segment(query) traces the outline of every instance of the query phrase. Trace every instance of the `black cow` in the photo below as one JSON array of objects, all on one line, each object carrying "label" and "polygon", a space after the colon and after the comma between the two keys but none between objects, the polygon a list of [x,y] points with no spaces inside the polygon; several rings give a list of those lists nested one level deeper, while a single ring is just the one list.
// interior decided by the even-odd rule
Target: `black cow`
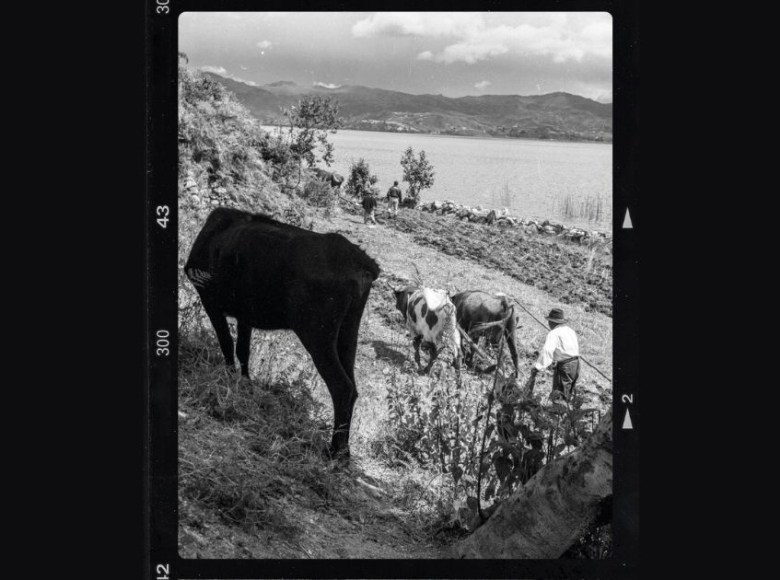
[{"label": "black cow", "polygon": [[313,168],[312,170],[318,179],[326,181],[331,187],[340,188],[344,181],[344,177],[339,174],[335,172],[330,172],[326,170],[319,168]]},{"label": "black cow", "polygon": [[[458,323],[469,335],[475,341],[481,336],[485,336],[491,344],[497,347],[500,342],[501,335],[500,326],[495,326],[480,329],[480,324],[494,322],[507,318],[512,307],[504,294],[493,295],[480,291],[465,291],[452,296],[452,301],[456,306]],[[514,311],[506,327],[505,338],[510,351],[515,370],[518,370],[518,356],[515,338],[518,320],[518,315]],[[473,351],[466,358],[467,364],[471,365],[473,357]]]},{"label": "black cow", "polygon": [[185,266],[186,274],[197,290],[205,310],[216,332],[227,366],[235,370],[233,343],[226,317],[231,316],[237,320],[237,338],[236,353],[244,376],[248,376],[251,329],[292,329],[310,354],[331,395],[334,409],[334,432],[329,450],[332,456],[340,453],[349,456],[348,440],[352,413],[357,396],[354,367],[360,321],[373,281],[377,279],[380,269],[376,262],[357,246],[337,233],[320,234],[282,223],[265,216],[229,208],[217,208],[210,215],[195,241]]}]

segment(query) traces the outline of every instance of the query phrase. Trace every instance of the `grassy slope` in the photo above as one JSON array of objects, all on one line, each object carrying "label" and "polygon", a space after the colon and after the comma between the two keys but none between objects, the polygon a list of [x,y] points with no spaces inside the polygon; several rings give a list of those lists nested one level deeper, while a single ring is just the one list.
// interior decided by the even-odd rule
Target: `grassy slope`
[{"label": "grassy slope", "polygon": [[[263,161],[243,153],[256,128],[230,98],[222,93],[218,99],[183,104],[179,115],[188,137],[180,149],[180,255],[183,259],[209,208],[192,200],[223,186],[227,192],[223,201],[293,221],[307,213],[317,231],[336,231],[365,246],[384,270],[374,286],[361,326],[356,364],[359,394],[353,425],[353,466],[341,471],[321,460],[320,451],[330,436],[331,400],[306,351],[291,332],[254,332],[250,383],[226,375],[212,331],[186,279],[181,282],[179,401],[179,450],[180,552],[183,557],[248,558],[437,558],[455,536],[436,532],[441,525],[435,501],[447,492],[442,478],[420,466],[389,460],[382,450],[388,434],[386,392],[394,381],[412,381],[423,390],[429,379],[412,373],[408,364],[409,342],[393,304],[392,289],[420,272],[427,285],[455,290],[475,288],[510,293],[539,318],[553,306],[563,306],[580,336],[584,355],[611,376],[611,318],[576,297],[552,295],[539,286],[557,289],[562,281],[520,261],[503,273],[499,267],[520,243],[531,254],[543,247],[550,263],[559,255],[571,256],[588,250],[545,240],[496,238],[488,226],[453,227],[442,218],[402,210],[397,227],[366,227],[358,216],[343,212],[327,219],[304,207],[298,198],[283,194],[270,179]],[[527,369],[544,338],[544,331],[525,315],[519,333],[522,366]],[[585,289],[594,285],[587,278],[595,261],[604,267],[603,277],[610,278],[609,255],[591,258],[591,268],[573,267],[565,274]],[[582,387],[595,391],[606,382],[585,366]],[[470,376],[465,388],[480,389],[483,379]],[[550,391],[549,377],[540,377],[537,390]],[[229,128],[222,119],[227,110],[234,118]],[[240,180],[233,179],[231,168],[240,168]],[[465,249],[441,253],[456,246]]]}]

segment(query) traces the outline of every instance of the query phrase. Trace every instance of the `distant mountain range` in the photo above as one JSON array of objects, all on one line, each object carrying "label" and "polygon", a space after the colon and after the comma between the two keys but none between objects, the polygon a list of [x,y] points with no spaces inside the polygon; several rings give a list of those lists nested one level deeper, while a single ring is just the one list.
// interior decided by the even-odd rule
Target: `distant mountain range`
[{"label": "distant mountain range", "polygon": [[275,124],[281,119],[280,108],[292,106],[304,95],[330,96],[339,102],[339,115],[343,120],[342,128],[348,129],[477,136],[492,136],[565,140],[612,141],[612,104],[605,104],[579,96],[562,92],[530,96],[504,95],[488,95],[451,98],[440,95],[416,95],[355,85],[346,85],[333,88],[322,85],[306,87],[287,80],[260,86],[253,86],[212,73],[204,73],[222,84],[236,95],[252,114],[266,124]]}]

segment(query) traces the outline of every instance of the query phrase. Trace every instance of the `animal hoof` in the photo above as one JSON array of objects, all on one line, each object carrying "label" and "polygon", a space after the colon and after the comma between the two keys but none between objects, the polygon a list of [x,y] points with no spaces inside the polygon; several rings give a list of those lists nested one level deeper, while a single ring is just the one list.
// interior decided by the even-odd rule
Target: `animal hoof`
[{"label": "animal hoof", "polygon": [[334,449],[332,445],[328,445],[325,451],[325,455],[326,459],[337,462],[341,464],[349,463],[350,459],[350,453],[349,448],[343,448],[339,450]]}]

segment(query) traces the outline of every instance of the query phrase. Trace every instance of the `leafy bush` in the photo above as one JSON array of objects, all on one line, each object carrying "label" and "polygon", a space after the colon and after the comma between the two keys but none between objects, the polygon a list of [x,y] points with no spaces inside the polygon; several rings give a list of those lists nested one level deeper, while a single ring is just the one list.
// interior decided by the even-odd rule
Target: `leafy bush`
[{"label": "leafy bush", "polygon": [[434,183],[434,174],[433,167],[427,159],[425,151],[421,149],[419,156],[415,156],[413,149],[411,146],[406,149],[401,159],[401,164],[403,168],[403,181],[409,183],[406,199],[413,200],[406,203],[411,207],[415,207],[419,202],[422,189],[430,188]]},{"label": "leafy bush", "polygon": [[324,217],[329,217],[336,206],[338,199],[337,191],[326,181],[316,178],[312,178],[305,183],[302,194],[303,199],[311,206],[324,208]]},{"label": "leafy bush", "polygon": [[283,115],[288,119],[289,127],[286,135],[289,140],[290,151],[299,163],[306,162],[309,167],[313,167],[317,161],[317,153],[326,165],[330,166],[333,160],[333,144],[327,141],[328,133],[335,134],[340,125],[340,121],[338,117],[339,104],[330,97],[314,96],[303,96],[299,101],[297,106],[282,110]]},{"label": "leafy bush", "polygon": [[360,198],[367,192],[371,192],[375,196],[379,195],[379,189],[374,185],[378,182],[378,177],[370,172],[369,164],[361,157],[357,162],[352,162],[349,172],[349,176],[346,183],[345,190],[348,195]]},{"label": "leafy bush", "polygon": [[416,461],[441,473],[445,478],[448,493],[440,501],[440,512],[448,524],[473,530],[486,520],[500,503],[526,482],[547,463],[576,448],[597,425],[598,408],[584,408],[590,396],[577,393],[567,401],[561,401],[556,393],[551,393],[549,405],[540,394],[530,394],[522,388],[506,358],[499,356],[495,373],[486,377],[444,368],[439,378],[409,376],[405,379],[391,379],[387,395],[390,444],[384,443],[389,461]]}]

